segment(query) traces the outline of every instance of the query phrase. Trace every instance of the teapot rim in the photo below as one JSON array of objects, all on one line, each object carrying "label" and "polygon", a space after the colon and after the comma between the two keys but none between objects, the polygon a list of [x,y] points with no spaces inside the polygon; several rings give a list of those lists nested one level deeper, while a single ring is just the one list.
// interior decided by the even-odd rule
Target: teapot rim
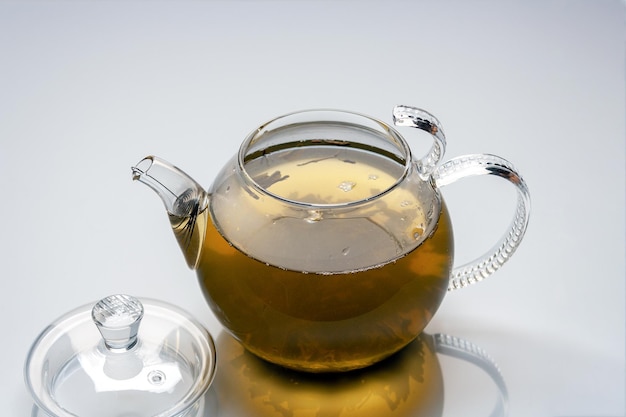
[{"label": "teapot rim", "polygon": [[[391,125],[376,118],[357,112],[331,108],[315,108],[290,112],[274,118],[264,123],[248,134],[240,146],[237,156],[237,168],[242,178],[256,191],[283,203],[306,209],[340,209],[356,207],[380,199],[398,187],[409,175],[413,166],[413,157],[410,147],[402,135]],[[401,158],[397,158],[396,162],[402,159],[403,172],[396,178],[395,182],[380,192],[367,197],[340,203],[315,203],[291,199],[272,192],[254,180],[245,167],[248,151],[252,144],[272,126],[278,123],[280,125],[273,129],[292,127],[298,124],[313,123],[340,124],[351,125],[355,127],[368,128],[387,138],[401,154]],[[298,118],[303,118],[298,123],[293,122],[285,123],[285,121],[292,119],[298,120]],[[322,119],[318,115],[327,115],[333,119]]]}]

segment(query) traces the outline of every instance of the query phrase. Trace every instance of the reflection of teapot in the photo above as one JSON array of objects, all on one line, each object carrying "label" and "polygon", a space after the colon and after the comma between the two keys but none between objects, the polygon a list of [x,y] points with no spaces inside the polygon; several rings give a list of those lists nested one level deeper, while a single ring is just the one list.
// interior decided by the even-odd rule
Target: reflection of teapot
[{"label": "reflection of teapot", "polygon": [[[491,416],[505,416],[508,399],[507,389],[495,363],[479,348],[471,343],[452,336],[421,334],[403,350],[368,368],[342,374],[311,374],[284,369],[261,360],[246,351],[231,337],[223,331],[216,340],[217,350],[221,352],[214,382],[212,387],[220,405],[220,414],[228,415],[270,417],[341,417],[440,417],[444,415],[444,375],[451,376],[442,371],[439,356],[445,354],[471,363],[488,373],[497,389],[496,406]],[[492,402],[491,398],[483,398],[480,402]]]},{"label": "reflection of teapot", "polygon": [[[196,270],[207,301],[222,324],[253,353],[269,361],[295,369],[317,372],[357,369],[375,363],[410,343],[425,327],[441,303],[447,289],[458,288],[480,280],[497,270],[513,254],[525,231],[529,213],[529,195],[524,181],[507,161],[492,155],[468,155],[439,165],[445,149],[445,138],[439,122],[428,112],[398,105],[394,110],[395,125],[414,127],[429,133],[435,141],[429,153],[422,159],[413,158],[408,144],[394,128],[382,122],[355,113],[321,110],[294,113],[272,120],[253,131],[207,191],[179,169],[155,157],[146,157],[133,168],[134,178],[152,187],[164,201],[173,229],[189,266]],[[491,174],[508,179],[518,190],[517,212],[508,232],[491,252],[467,266],[452,268],[453,239],[449,216],[438,188],[465,176]]]}]

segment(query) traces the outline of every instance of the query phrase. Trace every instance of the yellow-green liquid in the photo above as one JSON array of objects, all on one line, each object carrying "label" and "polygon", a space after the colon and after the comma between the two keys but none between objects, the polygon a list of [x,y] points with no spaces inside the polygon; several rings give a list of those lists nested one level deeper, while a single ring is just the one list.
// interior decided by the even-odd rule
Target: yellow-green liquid
[{"label": "yellow-green liquid", "polygon": [[[437,309],[446,291],[452,259],[452,239],[449,216],[443,204],[438,222],[431,234],[416,248],[401,256],[387,259],[386,263],[377,262],[358,272],[316,273],[272,264],[255,253],[245,254],[226,240],[214,224],[211,215],[205,212],[197,220],[197,227],[207,227],[197,269],[199,280],[208,301],[219,320],[248,350],[262,358],[289,368],[314,372],[342,371],[368,366],[399,350],[420,334]],[[272,178],[277,181],[265,185],[269,191],[287,198],[314,203],[336,203],[352,192],[363,191],[349,198],[367,198],[380,192],[373,188],[377,181],[383,191],[398,178],[374,164],[376,158],[365,157],[359,152],[337,158],[311,157],[309,152],[306,160],[296,157],[282,159],[280,165],[270,163],[265,174],[257,171],[257,178]],[[279,217],[267,222],[267,227],[255,229],[254,241],[289,259],[314,258],[316,249],[322,253],[350,232],[341,228],[343,223],[350,224],[349,220],[299,219]],[[391,241],[378,224],[375,232],[353,244],[372,249],[372,254],[389,246]],[[282,220],[290,222],[294,234],[282,234],[280,239],[272,239],[272,232]],[[388,201],[384,218],[395,217]],[[407,235],[414,235],[415,223],[407,225]],[[349,250],[336,258],[352,256]],[[407,206],[404,196],[397,206]],[[173,221],[175,229],[184,225]],[[232,216],[251,214],[232,212]],[[301,189],[307,194],[297,194]],[[330,265],[339,261],[329,260]],[[306,252],[300,247],[306,244]]]}]

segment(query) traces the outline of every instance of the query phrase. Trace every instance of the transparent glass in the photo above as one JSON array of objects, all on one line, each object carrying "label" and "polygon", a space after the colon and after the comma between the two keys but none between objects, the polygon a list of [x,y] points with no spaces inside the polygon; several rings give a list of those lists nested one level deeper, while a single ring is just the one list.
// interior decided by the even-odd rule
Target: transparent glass
[{"label": "transparent glass", "polygon": [[139,300],[125,295],[116,295],[105,298],[95,305],[83,306],[58,319],[44,330],[34,343],[29,353],[25,368],[25,378],[36,404],[37,414],[53,417],[79,416],[100,417],[122,416],[131,417],[196,417],[203,406],[203,396],[213,379],[215,367],[215,349],[210,335],[185,312],[162,302],[146,299]]},{"label": "transparent glass", "polygon": [[[189,266],[197,271],[201,287],[218,320],[252,352],[266,360],[294,369],[315,372],[342,371],[368,366],[394,353],[413,340],[423,330],[437,310],[447,290],[461,287],[490,275],[509,259],[522,239],[528,222],[530,202],[526,183],[508,161],[492,155],[469,155],[441,164],[447,142],[438,119],[421,109],[397,105],[392,113],[395,125],[415,128],[428,133],[433,142],[426,155],[417,159],[398,130],[381,121],[355,113],[332,110],[314,110],[288,114],[261,125],[245,139],[238,153],[224,167],[207,191],[181,170],[159,158],[148,156],[133,168],[133,177],[156,190],[165,204],[171,224]],[[518,207],[511,227],[489,253],[467,265],[453,267],[454,250],[452,226],[440,187],[466,177],[487,174],[507,179],[518,191]]]}]

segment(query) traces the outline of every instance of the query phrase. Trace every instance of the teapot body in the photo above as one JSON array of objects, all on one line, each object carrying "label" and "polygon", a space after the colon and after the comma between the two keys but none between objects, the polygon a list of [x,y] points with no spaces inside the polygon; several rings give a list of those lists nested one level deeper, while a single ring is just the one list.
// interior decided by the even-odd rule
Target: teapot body
[{"label": "teapot body", "polygon": [[231,244],[221,235],[211,219],[207,222],[205,244],[197,271],[200,285],[208,302],[216,316],[229,332],[251,352],[266,360],[292,369],[316,372],[342,371],[360,368],[371,365],[399,350],[420,334],[437,310],[447,290],[452,258],[452,233],[447,210],[443,205],[438,228],[420,246],[409,253],[384,265],[354,272],[323,274],[286,269],[252,258]]},{"label": "teapot body", "polygon": [[[326,116],[323,122],[303,122],[294,129],[292,122],[286,133],[279,127],[256,133],[243,144],[241,152],[224,167],[209,190],[209,204],[204,217],[206,231],[200,257],[196,266],[200,284],[211,307],[221,322],[250,351],[267,360],[290,368],[315,372],[341,371],[364,367],[383,359],[409,343],[423,330],[439,306],[447,289],[453,254],[452,232],[448,212],[434,183],[420,177],[408,150],[396,144],[384,128],[364,130],[363,123],[330,122]],[[261,146],[255,134],[271,145]]]}]

